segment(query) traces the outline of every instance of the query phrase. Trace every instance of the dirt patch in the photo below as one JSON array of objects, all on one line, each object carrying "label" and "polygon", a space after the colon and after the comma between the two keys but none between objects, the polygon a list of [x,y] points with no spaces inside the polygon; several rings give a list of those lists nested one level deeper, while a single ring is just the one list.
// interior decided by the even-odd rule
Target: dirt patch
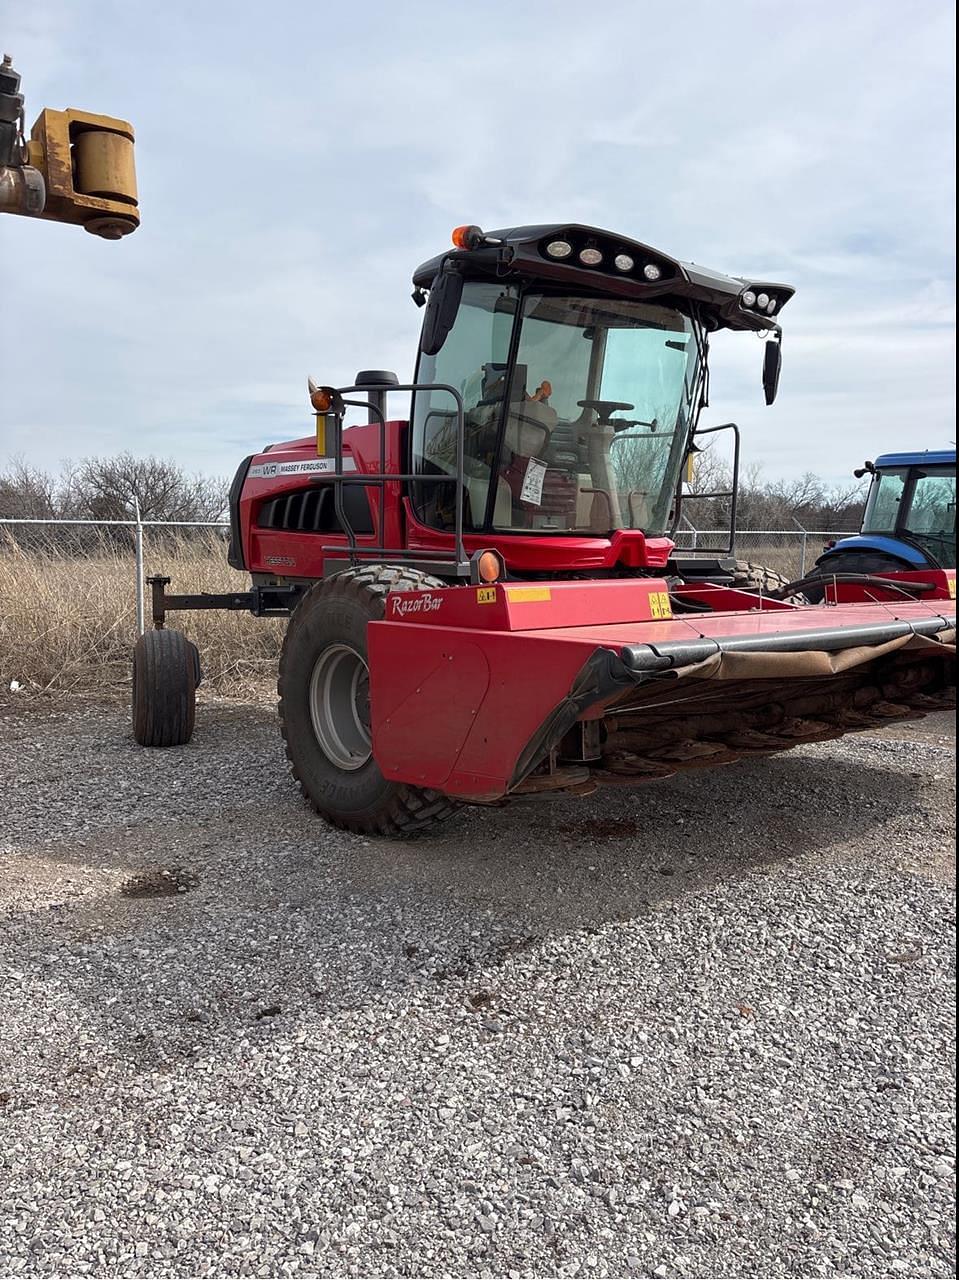
[{"label": "dirt patch", "polygon": [[634,838],[639,832],[639,826],[635,821],[619,819],[586,819],[561,823],[558,828],[562,833],[591,840],[626,839]]},{"label": "dirt patch", "polygon": [[197,877],[180,867],[146,868],[136,872],[121,883],[119,891],[122,896],[133,898],[151,898],[173,896],[186,893],[197,885]]}]

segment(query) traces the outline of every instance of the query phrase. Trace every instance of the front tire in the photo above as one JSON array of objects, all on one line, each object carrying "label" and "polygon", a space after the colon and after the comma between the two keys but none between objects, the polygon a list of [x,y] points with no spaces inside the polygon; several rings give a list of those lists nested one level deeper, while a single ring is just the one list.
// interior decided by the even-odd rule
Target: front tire
[{"label": "front tire", "polygon": [[386,598],[390,591],[441,588],[445,583],[414,570],[383,566],[369,566],[348,571],[315,584],[302,598],[290,620],[280,657],[278,686],[281,729],[294,778],[314,810],[332,824],[355,833],[404,837],[424,831],[453,814],[456,804],[439,792],[387,781],[372,756],[367,637],[367,624],[384,618]]}]

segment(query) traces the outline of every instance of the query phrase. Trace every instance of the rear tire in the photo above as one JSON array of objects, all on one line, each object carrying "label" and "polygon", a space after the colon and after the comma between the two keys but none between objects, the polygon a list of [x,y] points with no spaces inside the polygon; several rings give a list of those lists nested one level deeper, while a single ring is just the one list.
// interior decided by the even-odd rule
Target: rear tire
[{"label": "rear tire", "polygon": [[807,596],[800,594],[786,595],[785,590],[790,580],[784,575],[766,566],[737,559],[734,566],[732,586],[736,589],[754,593],[795,604],[808,603]]},{"label": "rear tire", "polygon": [[366,629],[369,622],[384,618],[386,598],[390,591],[442,588],[445,583],[415,570],[377,565],[350,570],[315,584],[301,599],[289,623],[280,657],[278,687],[281,729],[294,778],[313,809],[331,824],[356,833],[402,837],[420,833],[451,816],[457,805],[442,793],[387,781],[371,755]]},{"label": "rear tire", "polygon": [[149,631],[140,636],[135,647],[133,661],[132,718],[134,738],[140,746],[160,748],[182,745],[190,740],[195,724],[196,688],[200,681],[199,653],[195,645],[176,629],[161,628]]}]

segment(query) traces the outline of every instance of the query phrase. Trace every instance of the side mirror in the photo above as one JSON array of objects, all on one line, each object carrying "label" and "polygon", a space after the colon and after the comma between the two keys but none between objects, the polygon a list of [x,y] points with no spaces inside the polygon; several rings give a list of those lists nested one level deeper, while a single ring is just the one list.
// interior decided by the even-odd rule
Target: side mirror
[{"label": "side mirror", "polygon": [[766,341],[764,354],[763,373],[763,387],[766,406],[772,405],[776,398],[781,371],[782,359],[781,338]]},{"label": "side mirror", "polygon": [[456,318],[462,294],[464,281],[460,273],[444,265],[432,282],[425,312],[420,344],[421,353],[432,357],[440,351]]}]

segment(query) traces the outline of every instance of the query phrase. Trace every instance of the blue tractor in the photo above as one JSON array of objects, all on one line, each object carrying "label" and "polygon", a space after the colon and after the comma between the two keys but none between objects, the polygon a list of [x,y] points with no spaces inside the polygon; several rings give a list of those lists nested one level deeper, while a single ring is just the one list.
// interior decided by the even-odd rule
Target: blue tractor
[{"label": "blue tractor", "polygon": [[[956,454],[954,450],[907,452],[884,455],[853,472],[858,479],[868,474],[871,478],[860,534],[829,543],[809,576],[827,579],[836,574],[852,574],[888,576],[910,571],[934,569],[956,569]],[[823,593],[814,583],[805,588],[807,597],[814,600]]]}]

